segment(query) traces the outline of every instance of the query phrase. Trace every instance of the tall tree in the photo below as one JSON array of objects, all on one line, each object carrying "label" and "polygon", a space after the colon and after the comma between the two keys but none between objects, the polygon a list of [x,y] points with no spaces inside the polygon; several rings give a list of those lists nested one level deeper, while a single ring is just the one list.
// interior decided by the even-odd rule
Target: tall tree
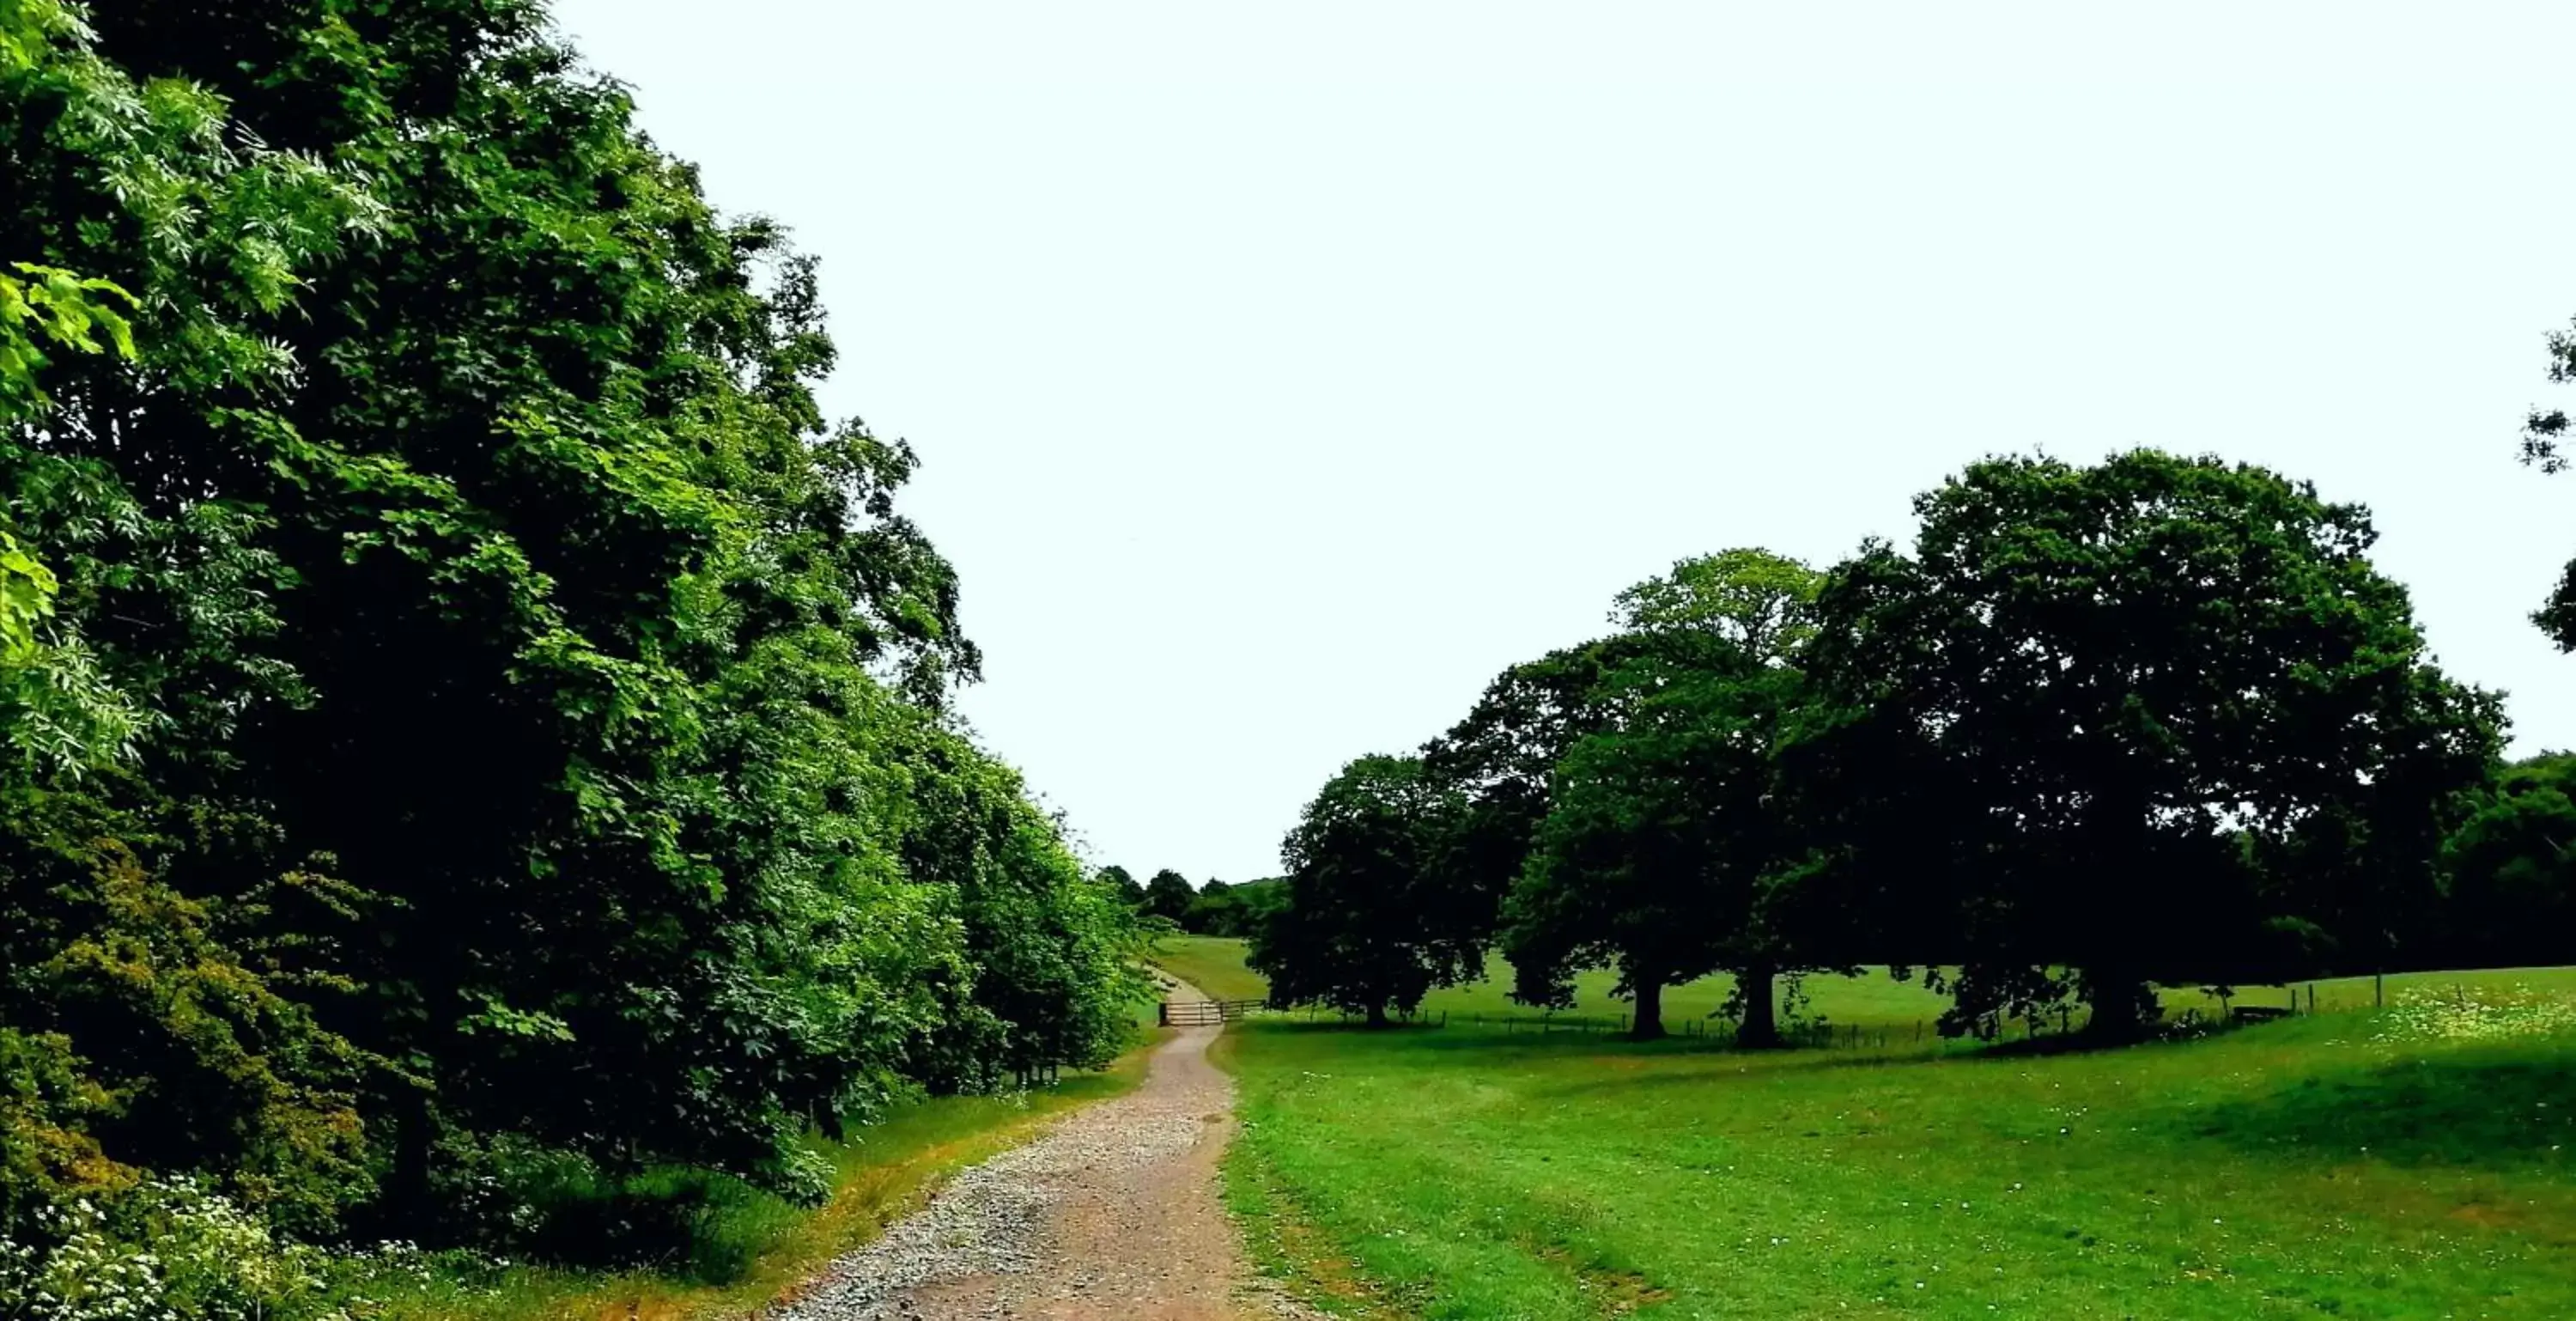
[{"label": "tall tree", "polygon": [[2576,956],[2576,755],[2557,753],[2532,757],[2502,768],[2493,782],[2474,796],[2467,815],[2443,844],[2443,870],[2446,886],[2440,924],[2445,936],[2438,961],[2445,967],[2558,965]]},{"label": "tall tree", "polygon": [[957,629],[955,573],[895,507],[912,451],[820,413],[812,388],[832,364],[814,269],[771,223],[728,219],[635,127],[629,97],[554,41],[535,0],[193,0],[149,5],[0,0],[0,453],[0,668],[16,777],[0,784],[0,1048],[70,1078],[41,1108],[48,1148],[110,1183],[135,1167],[203,1168],[312,1227],[369,1193],[406,1238],[475,1232],[447,1219],[535,1148],[621,1176],[650,1161],[720,1167],[802,1196],[821,1192],[801,1130],[865,1117],[892,1092],[1097,1059],[1124,1012],[1132,924],[1074,869],[1051,820],[941,713],[979,658]]},{"label": "tall tree", "polygon": [[1800,875],[1801,855],[1772,784],[1774,751],[1804,689],[1794,661],[1812,629],[1810,611],[1821,575],[1801,564],[1762,550],[1739,549],[1690,560],[1621,594],[1614,619],[1628,627],[1617,664],[1591,694],[1596,729],[1566,750],[1553,771],[1550,808],[1511,898],[1508,945],[1523,998],[1564,1003],[1575,965],[1614,962],[1635,1005],[1634,1030],[1641,1038],[1662,1035],[1662,987],[1720,968],[1736,973],[1744,1043],[1779,1044],[1773,985],[1782,969],[1797,966],[1778,893]]},{"label": "tall tree", "polygon": [[[1605,727],[1611,713],[1601,694],[1608,676],[1640,653],[1634,636],[1622,636],[1559,650],[1510,668],[1495,678],[1463,719],[1421,749],[1424,773],[1460,802],[1450,862],[1453,911],[1466,927],[1499,935],[1505,899],[1526,866],[1551,805],[1552,784],[1558,764],[1580,739]],[[1543,976],[1530,984],[1534,995],[1548,982]]]},{"label": "tall tree", "polygon": [[2090,1003],[2097,1034],[2131,1038],[2152,1013],[2151,979],[2227,980],[2261,958],[2269,933],[2302,929],[2373,958],[2403,913],[2432,892],[2432,857],[2446,808],[2482,778],[2502,724],[2494,696],[2452,683],[2433,667],[2404,590],[2371,568],[2368,513],[2263,470],[2140,450],[2086,468],[2041,458],[1982,461],[1915,502],[1922,529],[1913,556],[1876,544],[1837,570],[1823,596],[1810,669],[1865,736],[1914,749],[1885,759],[1882,773],[1937,784],[1939,810],[1867,839],[1876,849],[1898,848],[1955,917],[1954,945],[1924,954],[1964,962],[1951,1030],[2043,1005],[2071,989]]},{"label": "tall tree", "polygon": [[1390,1008],[1411,1011],[1430,989],[1482,975],[1486,935],[1454,902],[1452,851],[1461,803],[1456,793],[1426,774],[1420,759],[1370,755],[1352,762],[1324,786],[1282,844],[1288,872],[1282,904],[1264,917],[1253,939],[1248,963],[1269,978],[1271,1003],[1281,1006],[1318,1003],[1364,1014],[1371,1026],[1385,1026]]},{"label": "tall tree", "polygon": [[1158,871],[1146,884],[1144,890],[1143,911],[1150,915],[1163,918],[1177,925],[1183,922],[1198,892],[1178,871],[1166,868]]}]

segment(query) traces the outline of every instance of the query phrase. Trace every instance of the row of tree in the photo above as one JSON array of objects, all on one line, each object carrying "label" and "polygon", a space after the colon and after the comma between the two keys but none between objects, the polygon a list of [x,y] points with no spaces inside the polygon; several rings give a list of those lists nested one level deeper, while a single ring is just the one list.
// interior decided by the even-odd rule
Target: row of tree
[{"label": "row of tree", "polygon": [[1125,868],[1110,864],[1099,871],[1099,880],[1141,913],[1160,920],[1187,934],[1237,938],[1248,937],[1280,892],[1272,879],[1262,879],[1235,884],[1213,879],[1195,888],[1182,874],[1170,869],[1159,870],[1149,881],[1140,884]]},{"label": "row of tree", "polygon": [[799,1135],[861,1122],[910,1089],[979,1089],[1113,1054],[1127,1032],[1142,922],[1082,868],[1019,781],[944,713],[979,657],[956,627],[956,575],[893,502],[916,464],[907,446],[821,414],[812,387],[833,364],[811,264],[767,221],[726,218],[634,125],[628,96],[554,39],[539,0],[165,0],[149,4],[0,0],[0,791],[0,1236],[42,1245],[61,1203],[114,1196],[151,1174],[196,1174],[288,1230],[510,1243],[528,1224],[532,1185],[682,1163],[813,1197],[825,1173]]},{"label": "row of tree", "polygon": [[1612,635],[1509,668],[1455,727],[1411,756],[1360,758],[1330,780],[1286,839],[1286,904],[1259,926],[1251,955],[1282,1002],[1326,1002],[1382,1019],[1437,985],[1482,975],[1489,948],[1510,958],[1522,1001],[1564,1005],[1578,968],[1615,967],[1641,1036],[1661,1033],[1661,989],[1715,971],[1734,973],[1743,1041],[1778,1042],[1775,978],[1880,964],[1924,973],[1954,997],[1943,1028],[1960,1034],[2081,1000],[2095,1033],[2118,1040],[2147,1031],[2157,983],[2223,984],[2407,966],[2564,960],[2573,953],[2566,758],[2500,769],[2501,703],[2436,668],[2403,588],[2372,568],[2368,512],[2254,467],[2138,450],[2092,465],[2016,457],[1979,462],[1915,501],[1921,531],[1911,552],[1874,541],[1826,572],[1756,549],[1691,559],[1619,596]]}]

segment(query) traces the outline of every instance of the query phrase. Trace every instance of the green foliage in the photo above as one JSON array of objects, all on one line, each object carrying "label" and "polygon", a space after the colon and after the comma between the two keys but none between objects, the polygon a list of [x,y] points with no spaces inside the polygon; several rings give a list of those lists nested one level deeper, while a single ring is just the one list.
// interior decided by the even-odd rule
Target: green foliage
[{"label": "green foliage", "polygon": [[[2522,439],[2521,461],[2552,475],[2566,470],[2570,462],[2562,447],[2570,429],[2570,417],[2565,409],[2544,410],[2535,407],[2528,414]],[[2531,618],[2564,651],[2576,651],[2576,561],[2571,561],[2562,573],[2561,580],[2546,602]],[[2576,383],[2576,330],[2558,330],[2547,337],[2547,379],[2554,384]]]},{"label": "green foliage", "polygon": [[1266,879],[1234,884],[1212,879],[1200,888],[1181,917],[1180,927],[1189,934],[1249,939],[1269,913],[1285,902],[1286,889],[1278,879]]},{"label": "green foliage", "polygon": [[39,1217],[40,1226],[56,1244],[49,1253],[0,1237],[0,1305],[32,1321],[348,1321],[364,1310],[342,1264],[314,1247],[283,1241],[255,1216],[188,1179],[155,1179],[98,1200],[83,1198]]},{"label": "green foliage", "polygon": [[1102,867],[1093,877],[1097,883],[1117,896],[1130,907],[1141,907],[1145,901],[1145,888],[1127,869],[1113,864]]},{"label": "green foliage", "polygon": [[[1809,663],[1845,721],[1829,733],[1846,861],[1911,878],[1941,920],[1914,928],[1912,962],[1963,964],[1954,1030],[2026,1013],[2076,991],[2106,1034],[2132,1033],[2151,1008],[2146,981],[2251,979],[2298,960],[2366,966],[2434,902],[2433,858],[2450,805],[2484,776],[2502,724],[2495,696],[2452,683],[2433,668],[2404,591],[2371,568],[2367,512],[2262,470],[2138,450],[2086,468],[2046,459],[1989,459],[1917,500],[1922,526],[1913,556],[1874,544],[1834,573]],[[1848,811],[1854,798],[1882,805],[1875,815]]]},{"label": "green foliage", "polygon": [[1410,1011],[1429,989],[1471,977],[1481,970],[1490,928],[1479,921],[1476,906],[1456,903],[1456,837],[1464,805],[1459,795],[1429,775],[1420,759],[1371,756],[1349,763],[1309,804],[1281,847],[1288,870],[1285,901],[1262,920],[1253,937],[1249,965],[1268,978],[1271,1003],[1282,1006],[1316,1003],[1365,1014],[1372,1024],[1383,1024],[1390,1007]]},{"label": "green foliage", "polygon": [[[7,1228],[18,1228],[35,1209],[129,1186],[146,1171],[199,1174],[280,1225],[308,1232],[325,1227],[368,1186],[354,1095],[365,1061],[223,942],[205,905],[178,893],[117,836],[123,823],[93,815],[82,798],[26,792],[0,805],[0,891],[11,899],[10,921],[0,935],[0,995],[12,1084],[5,1101],[9,1181],[0,1193]],[[158,856],[162,842],[146,837],[142,845]]]},{"label": "green foliage", "polygon": [[1128,1029],[1142,929],[1112,891],[1088,880],[1019,781],[950,722],[947,697],[981,662],[956,625],[957,576],[894,504],[917,461],[907,445],[822,416],[812,388],[832,364],[814,269],[768,221],[727,219],[636,129],[626,92],[580,67],[528,0],[356,6],[321,0],[97,6],[0,0],[0,243],[0,667],[0,719],[17,754],[0,772],[1,1229],[156,1174],[195,1173],[270,1226],[310,1235],[372,1227],[443,1242],[528,1244],[517,1214],[574,1185],[678,1205],[722,1175],[793,1202],[828,1191],[805,1134],[863,1123],[920,1088],[980,1089],[1109,1059]]},{"label": "green foliage", "polygon": [[1696,633],[1716,636],[1768,664],[1793,658],[1814,632],[1813,604],[1823,584],[1823,575],[1801,562],[1761,549],[1737,548],[1678,562],[1668,573],[1623,590],[1616,599],[1611,619],[1626,631],[1642,633]]},{"label": "green foliage", "polygon": [[1777,1044],[1771,978],[1794,962],[1774,893],[1797,883],[1802,855],[1772,783],[1775,748],[1795,715],[1805,687],[1794,662],[1809,635],[1819,575],[1795,562],[1755,549],[1691,560],[1622,594],[1620,614],[1633,628],[1585,701],[1591,730],[1562,752],[1554,765],[1549,808],[1507,904],[1508,947],[1527,1002],[1564,1004],[1574,968],[1615,962],[1636,1005],[1634,1031],[1643,1038],[1662,1034],[1662,988],[1723,967],[1740,975],[1747,1042]]},{"label": "green foliage", "polygon": [[2501,768],[2493,782],[2474,797],[2467,814],[2443,844],[2442,962],[2455,966],[2518,966],[2555,964],[2576,950],[2576,806],[2576,756],[2549,753]]},{"label": "green foliage", "polygon": [[1177,925],[1182,924],[1198,892],[1179,872],[1167,868],[1158,871],[1143,887],[1141,905],[1143,912]]}]

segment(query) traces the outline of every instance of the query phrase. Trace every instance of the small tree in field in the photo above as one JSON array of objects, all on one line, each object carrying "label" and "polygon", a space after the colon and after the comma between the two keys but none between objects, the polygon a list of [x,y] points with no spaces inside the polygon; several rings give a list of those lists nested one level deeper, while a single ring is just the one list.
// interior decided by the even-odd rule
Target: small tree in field
[{"label": "small tree in field", "polygon": [[1458,795],[1425,775],[1420,759],[1370,755],[1353,762],[1326,784],[1283,843],[1285,896],[1257,924],[1247,962],[1269,979],[1271,1003],[1282,1007],[1315,1002],[1365,1015],[1372,1027],[1386,1024],[1389,1007],[1411,1011],[1430,988],[1472,978],[1482,972],[1484,932],[1461,912],[1452,892],[1452,843],[1462,805]]},{"label": "small tree in field", "polygon": [[1821,627],[1808,669],[1851,716],[1838,734],[1875,754],[1841,759],[1847,784],[1878,774],[1904,783],[1852,794],[1913,809],[1852,837],[1890,873],[1936,889],[1951,920],[1924,936],[1921,960],[1965,963],[1948,1031],[2038,1009],[2071,991],[2091,1003],[2093,1030],[2112,1039],[2137,1036],[2152,1011],[2151,980],[2225,981],[2260,958],[2277,962],[2274,934],[2291,930],[2373,951],[2433,890],[2432,861],[2448,804],[2481,781],[2498,743],[2495,697],[2448,681],[2432,666],[2403,589],[2375,571],[2365,556],[2375,537],[2366,512],[2261,469],[2137,450],[2092,467],[2021,458],[1983,461],[1916,502],[1922,528],[1912,557],[1877,544],[1837,570],[1821,601]]}]

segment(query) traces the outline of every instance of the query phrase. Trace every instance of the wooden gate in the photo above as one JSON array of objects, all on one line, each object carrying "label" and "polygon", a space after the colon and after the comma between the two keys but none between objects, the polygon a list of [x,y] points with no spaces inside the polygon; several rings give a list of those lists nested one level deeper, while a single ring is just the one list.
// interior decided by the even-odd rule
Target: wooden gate
[{"label": "wooden gate", "polygon": [[1166,1000],[1160,1006],[1159,1021],[1163,1026],[1180,1027],[1220,1026],[1229,1022],[1238,1021],[1265,1003],[1257,998],[1223,1001],[1201,1000],[1178,1001]]}]

